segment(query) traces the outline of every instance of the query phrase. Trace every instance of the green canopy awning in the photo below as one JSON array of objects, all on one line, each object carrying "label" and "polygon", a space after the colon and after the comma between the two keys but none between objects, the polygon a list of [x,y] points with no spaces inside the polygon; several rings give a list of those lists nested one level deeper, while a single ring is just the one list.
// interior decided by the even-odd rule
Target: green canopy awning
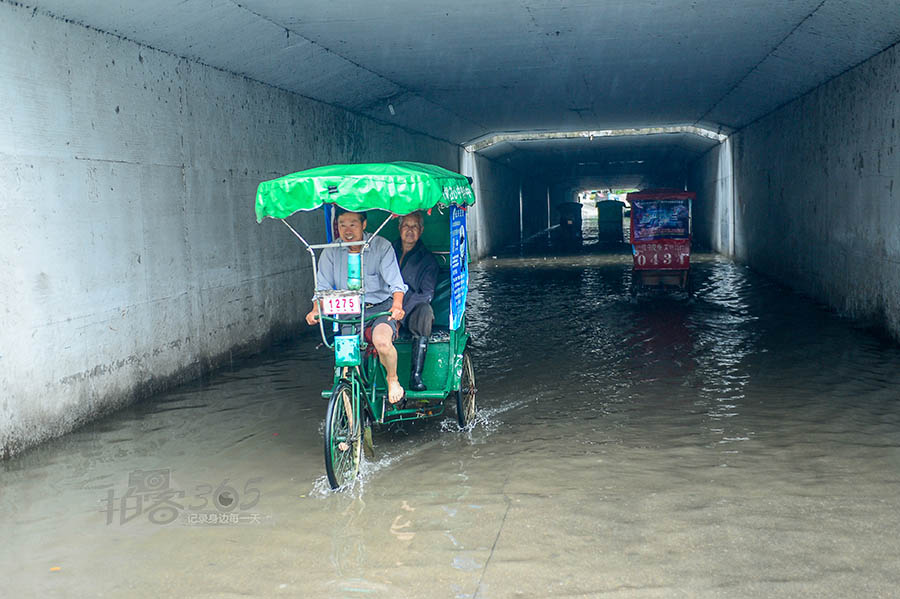
[{"label": "green canopy awning", "polygon": [[316,209],[327,203],[333,203],[352,211],[379,209],[401,215],[420,210],[428,210],[438,204],[470,205],[474,203],[474,194],[467,178],[455,172],[433,165],[411,162],[393,162],[395,163],[343,164],[317,167],[259,183],[255,206],[258,223],[266,217],[285,218],[296,212]]}]

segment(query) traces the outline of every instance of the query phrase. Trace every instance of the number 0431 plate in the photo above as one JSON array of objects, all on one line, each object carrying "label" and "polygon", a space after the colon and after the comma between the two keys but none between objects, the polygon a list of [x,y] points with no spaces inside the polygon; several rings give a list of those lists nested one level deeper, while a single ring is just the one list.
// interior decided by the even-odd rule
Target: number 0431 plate
[{"label": "number 0431 plate", "polygon": [[359,314],[361,305],[360,296],[356,295],[347,295],[345,296],[328,296],[321,299],[321,311],[325,314]]}]

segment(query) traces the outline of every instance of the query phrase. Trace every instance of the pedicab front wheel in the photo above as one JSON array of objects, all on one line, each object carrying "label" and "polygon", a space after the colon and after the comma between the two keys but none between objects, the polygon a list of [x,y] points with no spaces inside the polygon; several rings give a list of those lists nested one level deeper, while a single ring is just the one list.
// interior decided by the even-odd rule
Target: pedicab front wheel
[{"label": "pedicab front wheel", "polygon": [[340,381],[331,393],[326,413],[324,439],[325,464],[328,481],[332,489],[337,489],[354,480],[358,474],[361,456],[362,441],[360,417],[355,412],[351,386],[347,381]]},{"label": "pedicab front wheel", "polygon": [[476,392],[474,368],[470,355],[468,351],[464,351],[462,358],[462,372],[460,380],[460,388],[456,392],[458,425],[462,428],[466,428],[474,425],[476,414],[476,409],[475,398]]}]

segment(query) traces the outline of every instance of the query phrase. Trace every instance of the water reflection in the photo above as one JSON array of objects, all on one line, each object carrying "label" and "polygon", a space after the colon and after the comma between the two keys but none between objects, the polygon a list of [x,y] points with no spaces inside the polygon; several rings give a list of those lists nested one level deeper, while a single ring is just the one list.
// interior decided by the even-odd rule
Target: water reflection
[{"label": "water reflection", "polygon": [[[468,312],[481,410],[475,430],[460,432],[453,417],[378,432],[375,460],[364,462],[360,480],[339,494],[329,491],[323,473],[321,430],[325,404],[318,393],[330,378],[330,356],[308,336],[128,410],[3,464],[0,515],[8,538],[0,563],[15,565],[6,576],[11,594],[115,594],[126,586],[134,596],[156,596],[165,591],[188,595],[211,581],[220,594],[395,597],[590,596],[608,592],[628,596],[694,596],[798,594],[851,596],[866,587],[868,594],[890,596],[897,582],[884,557],[900,553],[900,486],[894,474],[900,461],[900,351],[804,299],[713,255],[695,255],[696,297],[653,293],[630,299],[630,256],[625,248],[597,251],[589,246],[574,255],[527,253],[472,264]],[[168,468],[181,489],[193,481],[241,481],[261,477],[260,509],[269,517],[267,528],[106,526],[98,503],[109,489],[123,490],[130,471]],[[198,574],[161,583],[157,572],[186,567]],[[61,564],[69,579],[48,579],[49,566]]]}]

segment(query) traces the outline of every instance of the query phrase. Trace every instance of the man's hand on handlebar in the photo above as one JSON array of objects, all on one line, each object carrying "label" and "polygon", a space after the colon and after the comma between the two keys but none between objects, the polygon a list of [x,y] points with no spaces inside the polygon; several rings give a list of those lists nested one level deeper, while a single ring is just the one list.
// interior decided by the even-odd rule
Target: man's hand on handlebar
[{"label": "man's hand on handlebar", "polygon": [[390,315],[389,320],[401,321],[405,317],[405,312],[401,306],[392,306],[390,309]]},{"label": "man's hand on handlebar", "polygon": [[319,319],[319,313],[318,304],[316,303],[313,308],[306,316],[306,321],[308,325],[313,326],[317,324]]},{"label": "man's hand on handlebar", "polygon": [[390,310],[391,316],[390,314],[389,320],[401,321],[405,317],[405,312],[403,309],[403,303],[404,293],[399,291],[392,294],[392,304]]}]

